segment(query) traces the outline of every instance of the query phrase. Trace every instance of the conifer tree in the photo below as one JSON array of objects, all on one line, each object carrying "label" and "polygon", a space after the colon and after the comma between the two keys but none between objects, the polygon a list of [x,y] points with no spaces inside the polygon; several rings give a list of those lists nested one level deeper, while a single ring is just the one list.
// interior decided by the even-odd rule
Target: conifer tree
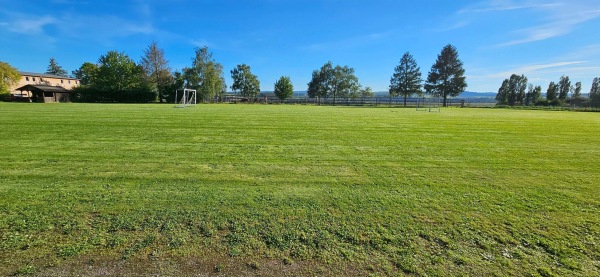
[{"label": "conifer tree", "polygon": [[67,71],[63,69],[60,65],[57,64],[56,60],[52,57],[51,56],[49,63],[49,65],[46,71],[46,74],[49,74],[59,76],[67,77]]},{"label": "conifer tree", "polygon": [[398,96],[400,95],[404,97],[404,106],[406,107],[408,97],[414,94],[421,94],[422,81],[420,69],[413,57],[409,52],[406,52],[401,59],[399,65],[395,67],[394,72],[391,78],[389,89],[390,96]]},{"label": "conifer tree", "polygon": [[454,97],[459,95],[467,88],[466,78],[464,75],[463,62],[459,59],[457,49],[453,45],[449,44],[443,48],[436,61],[432,66],[425,85],[426,92],[443,97],[443,106],[447,107],[447,97]]}]

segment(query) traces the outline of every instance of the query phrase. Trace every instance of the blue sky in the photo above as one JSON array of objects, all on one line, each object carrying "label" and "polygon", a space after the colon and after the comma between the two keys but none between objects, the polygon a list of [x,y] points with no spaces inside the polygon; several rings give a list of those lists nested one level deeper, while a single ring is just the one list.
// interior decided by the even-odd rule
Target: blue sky
[{"label": "blue sky", "polygon": [[425,78],[442,47],[449,43],[456,46],[463,61],[469,86],[467,90],[480,92],[497,91],[503,80],[513,73],[525,74],[533,84],[547,88],[549,81],[558,81],[561,75],[568,75],[573,82],[582,81],[584,93],[588,91],[593,78],[600,75],[600,1],[596,0],[514,0],[453,1],[347,0],[244,0],[231,1],[201,0],[197,1],[185,0],[160,1],[156,0],[87,1],[66,0],[30,1],[0,0],[0,61],[7,62],[22,71],[45,72],[50,57],[54,57],[61,66],[70,72],[85,62],[96,62],[100,56],[111,50],[123,51],[136,61],[140,60],[144,49],[154,40],[163,49],[173,71],[190,66],[195,47],[208,46],[216,60],[224,65],[227,84],[231,85],[229,70],[245,62],[259,78],[262,90],[272,90],[274,82],[282,75],[290,76],[297,90],[305,90],[312,71],[321,67],[326,62],[353,67],[362,85],[371,87],[376,91],[386,91],[394,68],[406,50],[413,54]]}]

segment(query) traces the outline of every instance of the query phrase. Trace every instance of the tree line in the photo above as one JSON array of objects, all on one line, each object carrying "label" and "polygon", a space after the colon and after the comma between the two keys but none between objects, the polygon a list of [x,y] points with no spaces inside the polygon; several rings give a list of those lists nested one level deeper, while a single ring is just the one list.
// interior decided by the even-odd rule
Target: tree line
[{"label": "tree line", "polygon": [[569,76],[561,76],[558,82],[551,81],[548,86],[545,97],[542,97],[542,87],[528,83],[528,78],[524,75],[512,74],[509,78],[505,79],[499,89],[495,99],[498,105],[515,106],[560,106],[564,105],[600,107],[600,78],[594,77],[588,98],[582,96],[582,86],[581,82],[576,82],[573,86]]},{"label": "tree line", "polygon": [[[177,102],[174,92],[179,89],[196,89],[199,101],[208,102],[220,101],[228,88],[225,82],[223,66],[215,60],[207,47],[196,48],[191,65],[179,71],[172,72],[163,50],[159,48],[156,42],[152,42],[145,50],[139,62],[135,61],[124,52],[110,51],[100,57],[96,63],[85,62],[77,69],[72,71],[72,75],[80,80],[80,86],[73,89],[71,100],[77,102]],[[429,72],[427,79],[423,80],[420,70],[411,54],[406,52],[396,67],[390,80],[389,93],[390,97],[403,96],[405,106],[407,97],[426,93],[442,98],[445,107],[448,98],[458,96],[467,86],[462,62],[455,47],[450,44],[444,47]],[[313,71],[311,80],[307,85],[307,93],[310,98],[315,98],[320,102],[320,98],[333,98],[333,104],[339,98],[362,98],[374,96],[372,89],[361,85],[354,69],[346,65],[342,66],[327,62],[319,69]],[[249,65],[240,64],[230,71],[233,83],[229,88],[235,93],[252,100],[256,99],[260,93],[260,83],[257,76],[252,73]],[[274,84],[274,94],[283,101],[293,95],[294,87],[289,76],[281,76]],[[61,76],[67,76],[67,71],[60,67],[54,58],[50,58],[50,63],[46,73]]]}]

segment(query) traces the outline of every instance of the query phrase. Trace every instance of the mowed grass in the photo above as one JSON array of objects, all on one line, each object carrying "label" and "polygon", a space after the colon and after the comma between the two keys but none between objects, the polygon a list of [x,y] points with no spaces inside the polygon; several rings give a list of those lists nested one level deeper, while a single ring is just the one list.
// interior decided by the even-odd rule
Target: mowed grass
[{"label": "mowed grass", "polygon": [[216,104],[176,110],[172,105],[26,104],[0,103],[0,275],[23,274],[59,275],[88,274],[154,274],[183,275],[201,273],[236,275],[397,275],[600,275],[600,113],[450,108],[434,113],[398,108]]}]

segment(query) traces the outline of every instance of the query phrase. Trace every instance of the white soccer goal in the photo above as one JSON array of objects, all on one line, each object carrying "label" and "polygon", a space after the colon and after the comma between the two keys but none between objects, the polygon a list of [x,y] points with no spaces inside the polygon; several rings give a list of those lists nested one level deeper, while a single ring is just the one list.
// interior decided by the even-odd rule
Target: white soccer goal
[{"label": "white soccer goal", "polygon": [[[190,89],[180,89],[175,91],[175,102],[178,103],[177,108],[183,108],[187,107],[191,105],[196,105],[197,103],[197,95],[196,90]],[[182,92],[180,100],[179,97],[180,93]]]}]

